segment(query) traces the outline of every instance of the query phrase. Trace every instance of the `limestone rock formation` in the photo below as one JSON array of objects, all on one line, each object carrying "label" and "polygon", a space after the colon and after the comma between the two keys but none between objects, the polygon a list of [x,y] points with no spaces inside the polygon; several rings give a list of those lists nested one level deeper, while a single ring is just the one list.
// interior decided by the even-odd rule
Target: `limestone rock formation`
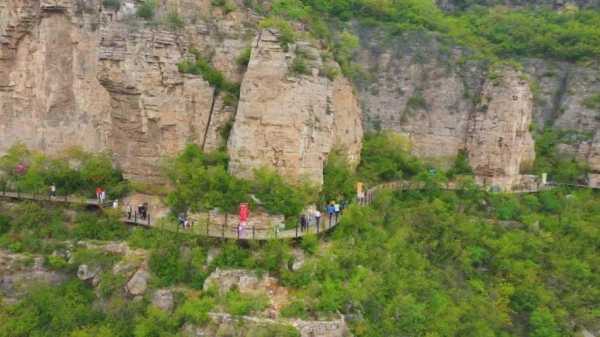
[{"label": "limestone rock formation", "polygon": [[54,285],[59,284],[68,279],[67,275],[60,272],[49,270],[43,266],[43,257],[39,256],[35,256],[31,262],[32,257],[21,254],[14,254],[0,249],[0,295],[5,303],[14,303],[27,293],[28,288],[41,284],[47,284]]},{"label": "limestone rock formation", "polygon": [[[199,76],[179,74],[176,64],[184,59],[192,47],[200,48],[215,59],[215,65],[233,79],[238,77],[235,59],[248,44],[242,22],[248,18],[221,19],[217,26],[206,20],[197,19],[183,31],[172,32],[160,27],[145,26],[142,19],[135,17],[135,1],[124,0],[119,11],[103,7],[101,0],[79,1],[11,0],[0,8],[0,153],[18,141],[47,152],[56,152],[76,145],[95,152],[109,150],[129,178],[150,179],[157,177],[159,158],[177,153],[187,143],[196,143],[211,150],[222,144],[218,130],[232,118],[232,110],[206,81]],[[190,1],[165,4],[160,8],[177,8],[183,13],[193,14],[203,3]]]},{"label": "limestone rock formation", "polygon": [[[333,81],[319,75],[319,67],[322,63],[318,50],[299,44],[286,52],[281,45],[276,32],[268,29],[259,34],[252,52],[250,62],[242,83],[240,99],[237,113],[228,145],[228,149],[231,156],[230,169],[233,174],[243,177],[252,176],[252,170],[264,166],[273,167],[286,176],[298,180],[305,177],[316,183],[321,183],[323,167],[328,154],[337,146],[347,151],[349,159],[356,163],[360,152],[362,132],[360,109],[356,98],[353,94],[351,85],[344,79],[339,77]],[[303,54],[310,55],[309,74],[292,75],[292,61],[299,48],[304,48]]]},{"label": "limestone rock formation", "polygon": [[152,298],[152,304],[157,307],[164,311],[171,311],[174,305],[174,299],[173,292],[168,289],[158,289],[154,294]]},{"label": "limestone rock formation", "polygon": [[509,189],[517,184],[520,180],[521,166],[532,164],[535,156],[533,139],[529,131],[533,109],[533,99],[528,82],[524,76],[513,70],[503,70],[498,78],[490,79],[485,83],[482,93],[482,100],[477,109],[471,116],[467,134],[466,148],[468,152],[470,163],[477,178],[481,180],[484,185]]},{"label": "limestone rock formation", "polygon": [[139,269],[126,284],[126,289],[129,294],[133,296],[143,295],[147,289],[149,278],[150,280],[150,275],[147,271],[143,269]]}]

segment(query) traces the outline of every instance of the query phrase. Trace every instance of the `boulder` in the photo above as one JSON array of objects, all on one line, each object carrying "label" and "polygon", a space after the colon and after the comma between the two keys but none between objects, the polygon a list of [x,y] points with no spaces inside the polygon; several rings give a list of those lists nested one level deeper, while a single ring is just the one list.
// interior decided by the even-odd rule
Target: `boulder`
[{"label": "boulder", "polygon": [[87,264],[83,264],[78,267],[77,273],[77,277],[81,280],[86,281],[92,279],[98,275],[100,271],[101,270],[97,267],[92,267],[87,265]]},{"label": "boulder", "polygon": [[126,290],[130,295],[135,296],[141,295],[145,293],[150,275],[147,271],[143,269],[138,269],[126,285]]},{"label": "boulder", "polygon": [[173,307],[174,303],[174,299],[173,292],[168,289],[158,289],[154,294],[152,300],[152,304],[157,307],[164,311],[171,311]]}]

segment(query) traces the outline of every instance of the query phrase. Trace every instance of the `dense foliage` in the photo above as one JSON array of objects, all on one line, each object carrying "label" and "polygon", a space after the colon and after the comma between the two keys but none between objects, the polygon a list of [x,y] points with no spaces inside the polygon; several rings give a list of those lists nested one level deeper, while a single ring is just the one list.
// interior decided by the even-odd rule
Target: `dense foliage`
[{"label": "dense foliage", "polygon": [[282,177],[272,170],[264,168],[255,170],[253,180],[241,179],[228,174],[228,157],[226,153],[220,151],[208,153],[203,153],[197,145],[189,144],[177,158],[167,161],[165,165],[165,171],[172,183],[174,188],[167,198],[168,203],[174,211],[179,212],[189,210],[197,212],[218,208],[226,212],[235,213],[241,202],[248,202],[253,208],[258,205],[271,214],[282,214],[288,217],[292,217],[299,214],[314,198],[315,192],[314,188],[306,184],[293,185],[285,181]]},{"label": "dense foliage", "polygon": [[585,183],[586,178],[586,174],[589,170],[588,166],[583,162],[580,161],[572,155],[560,151],[557,144],[571,144],[584,140],[591,139],[591,135],[579,132],[564,130],[559,130],[547,127],[542,131],[535,132],[535,143],[536,157],[533,169],[534,173],[538,174],[547,173],[549,180],[561,183]]},{"label": "dense foliage", "polygon": [[[600,318],[600,258],[598,254],[600,238],[600,194],[582,189],[559,189],[524,195],[492,193],[479,190],[469,178],[461,177],[462,190],[446,191],[440,188],[446,177],[443,171],[433,171],[408,154],[405,140],[385,134],[374,134],[366,139],[363,155],[370,160],[362,163],[354,174],[339,152],[332,156],[325,169],[327,192],[331,195],[350,194],[356,180],[367,178],[374,182],[400,178],[423,181],[423,189],[399,192],[381,190],[370,206],[350,205],[337,228],[327,237],[308,236],[298,243],[276,240],[263,243],[240,244],[232,241],[224,243],[184,234],[142,230],[124,231],[117,226],[111,214],[79,214],[70,220],[66,212],[29,203],[23,203],[3,209],[0,218],[0,246],[15,252],[46,254],[47,267],[73,274],[80,263],[102,268],[101,280],[94,293],[88,284],[75,280],[54,288],[38,287],[16,304],[0,303],[0,336],[136,336],[176,336],[186,324],[210,325],[209,311],[227,312],[235,316],[259,314],[269,306],[264,295],[244,294],[235,289],[223,293],[211,288],[202,291],[206,277],[218,268],[243,268],[277,277],[289,290],[290,302],[280,311],[283,318],[326,319],[345,314],[355,336],[459,336],[463,337],[572,336],[582,327],[593,326]],[[149,304],[148,300],[132,301],[124,299],[125,278],[111,272],[120,255],[75,245],[71,260],[54,252],[66,250],[65,239],[87,239],[113,240],[119,238],[127,240],[131,248],[142,248],[149,251],[150,286],[154,288],[173,286],[180,291],[172,312],[164,312]],[[193,207],[212,207],[229,188],[219,180],[233,179],[226,173],[227,157],[220,153],[203,153],[191,145],[172,164],[169,173],[174,183],[181,184],[169,198]],[[285,199],[298,190],[282,182],[280,177],[258,172],[256,180],[235,182],[246,186],[244,191],[268,200],[267,195],[278,195]],[[269,325],[254,328],[251,336],[298,336],[298,331],[286,325]],[[464,153],[458,156],[451,170],[456,178],[469,173],[468,156]],[[291,267],[298,253],[291,250],[295,247],[305,252],[303,265],[295,270]],[[219,253],[208,258],[215,246]],[[186,190],[187,183],[196,188]]]},{"label": "dense foliage", "polygon": [[[433,0],[402,0],[398,1],[386,0],[380,1],[358,0],[278,0],[273,3],[271,14],[309,23],[310,28],[314,35],[328,41],[337,50],[348,43],[344,41],[345,28],[349,23],[358,21],[369,26],[379,26],[393,35],[409,31],[429,31],[451,41],[471,48],[481,55],[492,58],[531,56],[569,60],[595,59],[600,55],[600,28],[597,24],[600,20],[599,11],[570,9],[562,12],[540,9],[535,10],[527,9],[514,10],[501,7],[485,8],[481,7],[466,11],[452,14],[444,13]],[[347,63],[343,55],[335,55],[341,65],[346,67]],[[331,33],[330,26],[335,26],[338,34]]]},{"label": "dense foliage", "polygon": [[[49,157],[39,152],[30,150],[24,145],[19,143],[11,147],[4,156],[0,157],[0,187],[10,190],[17,190],[25,192],[48,193],[50,185],[54,184],[57,189],[57,195],[79,194],[88,197],[94,197],[96,187],[104,188],[110,198],[120,197],[128,191],[128,185],[119,169],[114,167],[110,155],[103,153],[93,154],[74,148],[53,157]],[[19,165],[25,167],[24,171],[17,170]]]}]

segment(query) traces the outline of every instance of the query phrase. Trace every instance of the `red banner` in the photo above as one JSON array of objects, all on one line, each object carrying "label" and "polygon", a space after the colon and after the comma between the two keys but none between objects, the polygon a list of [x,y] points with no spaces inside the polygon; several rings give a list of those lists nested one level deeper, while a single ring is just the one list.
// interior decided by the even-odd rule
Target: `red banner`
[{"label": "red banner", "polygon": [[248,203],[241,203],[240,202],[239,213],[240,222],[247,222],[249,215],[249,208]]}]

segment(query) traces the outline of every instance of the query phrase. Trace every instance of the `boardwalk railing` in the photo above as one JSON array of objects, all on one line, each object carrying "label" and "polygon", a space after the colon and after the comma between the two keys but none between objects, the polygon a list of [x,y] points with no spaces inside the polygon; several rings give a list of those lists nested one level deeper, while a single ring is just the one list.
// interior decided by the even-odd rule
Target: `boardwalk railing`
[{"label": "boardwalk railing", "polygon": [[[311,234],[320,234],[328,231],[336,226],[339,222],[339,217],[333,215],[330,220],[328,216],[322,217],[318,224],[314,218],[310,220],[306,230],[302,230],[299,226],[291,229],[286,229],[279,226],[247,226],[243,227],[212,223],[199,223],[193,222],[186,228],[179,224],[162,221],[153,221],[150,212],[143,217],[136,210],[130,214],[124,211],[121,220],[124,224],[150,228],[159,228],[163,230],[200,235],[209,237],[226,239],[247,240],[289,239],[302,237]],[[99,207],[111,206],[112,201],[108,200],[102,203],[95,199],[78,198],[73,196],[51,196],[47,194],[28,193],[16,191],[6,191],[0,191],[0,197],[21,200],[29,200],[58,203],[77,205],[83,205]]]}]

